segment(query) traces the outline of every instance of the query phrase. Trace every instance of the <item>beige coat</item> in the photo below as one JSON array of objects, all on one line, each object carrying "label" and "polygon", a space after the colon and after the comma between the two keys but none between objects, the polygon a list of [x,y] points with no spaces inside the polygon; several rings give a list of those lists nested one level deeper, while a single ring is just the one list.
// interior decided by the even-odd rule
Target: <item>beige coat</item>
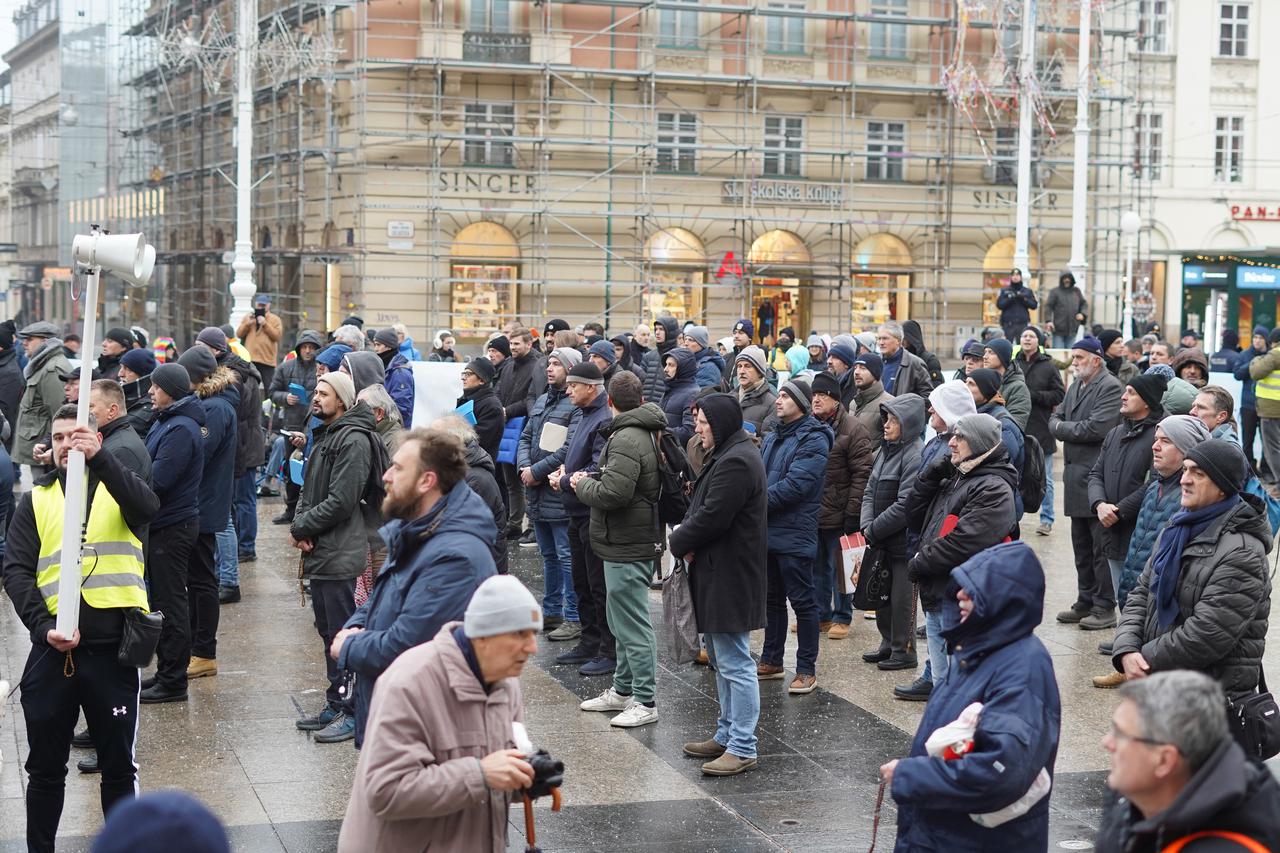
[{"label": "beige coat", "polygon": [[256,315],[251,312],[243,318],[237,331],[237,336],[248,351],[252,362],[269,365],[274,368],[278,363],[278,347],[282,334],[282,323],[280,317],[269,311],[264,312],[264,322],[259,326],[256,321]]},{"label": "beige coat", "polygon": [[457,851],[461,853],[500,853],[505,850],[511,794],[488,790],[479,759],[492,752],[514,747],[512,722],[524,720],[519,679],[503,679],[487,695],[451,635],[459,621],[446,624],[433,640],[402,653],[379,679],[338,846],[339,853],[407,853],[411,851]]}]

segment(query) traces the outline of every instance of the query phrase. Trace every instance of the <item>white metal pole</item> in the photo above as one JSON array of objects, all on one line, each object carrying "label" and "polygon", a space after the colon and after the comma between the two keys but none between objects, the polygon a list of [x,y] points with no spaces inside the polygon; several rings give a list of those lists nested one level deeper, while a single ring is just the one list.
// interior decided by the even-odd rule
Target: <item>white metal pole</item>
[{"label": "white metal pole", "polygon": [[[61,552],[56,631],[69,640],[78,626],[81,596],[81,552],[83,528],[85,521],[86,485],[85,456],[80,450],[71,450],[68,455],[64,492],[64,519]],[[95,266],[87,269],[85,290],[83,298],[84,312],[81,355],[81,378],[77,403],[76,426],[86,426],[88,422],[91,381],[86,381],[91,368],[92,355],[96,347],[96,329],[100,268]]]},{"label": "white metal pole", "polygon": [[1086,235],[1088,167],[1091,128],[1089,122],[1089,93],[1091,78],[1091,51],[1090,47],[1092,0],[1081,0],[1079,18],[1079,42],[1076,117],[1074,129],[1074,147],[1071,250],[1068,266],[1075,277],[1077,288],[1084,290],[1088,265],[1087,258]]},{"label": "white metal pole", "polygon": [[1023,0],[1021,53],[1019,63],[1020,93],[1019,103],[1020,107],[1017,173],[1017,197],[1015,237],[1014,266],[1023,271],[1024,280],[1030,281],[1029,258],[1029,213],[1031,186],[1031,155],[1033,111],[1029,93],[1031,89],[1030,83],[1035,73],[1036,0]]},{"label": "white metal pole", "polygon": [[230,325],[237,328],[242,318],[252,311],[252,300],[256,290],[252,276],[253,272],[251,219],[252,189],[251,171],[253,147],[253,99],[254,71],[257,40],[257,0],[239,0],[237,26],[237,116],[235,142],[237,156],[236,181],[236,230],[233,265],[234,277],[229,289],[234,301],[230,314]]},{"label": "white metal pole", "polygon": [[1136,233],[1126,236],[1126,265],[1124,287],[1123,291],[1124,297],[1122,328],[1122,334],[1125,340],[1130,340],[1134,337],[1133,328],[1133,279],[1134,245],[1136,241]]}]

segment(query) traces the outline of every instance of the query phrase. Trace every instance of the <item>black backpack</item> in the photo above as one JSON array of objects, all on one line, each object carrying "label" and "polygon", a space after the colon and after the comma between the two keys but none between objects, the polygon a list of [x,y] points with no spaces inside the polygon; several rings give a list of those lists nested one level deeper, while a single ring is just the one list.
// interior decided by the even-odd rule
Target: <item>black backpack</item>
[{"label": "black backpack", "polygon": [[656,505],[660,523],[667,525],[681,524],[689,508],[689,500],[695,476],[686,454],[672,434],[665,429],[653,434],[655,447],[657,453],[660,488]]},{"label": "black backpack", "polygon": [[371,450],[371,461],[369,473],[364,490],[361,496],[362,503],[373,510],[380,513],[386,494],[385,485],[382,478],[386,471],[390,466],[390,457],[382,438],[375,432],[368,432]]},{"label": "black backpack", "polygon": [[1024,432],[1024,456],[1020,478],[1019,489],[1024,505],[1024,514],[1038,513],[1045,496],[1047,476],[1045,455],[1038,440]]}]

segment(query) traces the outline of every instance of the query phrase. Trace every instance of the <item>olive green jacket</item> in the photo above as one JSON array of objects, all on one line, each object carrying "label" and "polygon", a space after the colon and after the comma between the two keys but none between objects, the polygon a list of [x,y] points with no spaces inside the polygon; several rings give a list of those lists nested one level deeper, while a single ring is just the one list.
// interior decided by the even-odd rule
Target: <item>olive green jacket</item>
[{"label": "olive green jacket", "polygon": [[576,490],[577,499],[590,508],[590,540],[592,548],[601,559],[613,562],[629,562],[653,560],[662,555],[664,540],[658,518],[656,505],[660,490],[660,477],[655,438],[667,425],[665,413],[654,403],[646,403],[638,408],[616,414],[611,423],[600,430],[607,440],[599,459],[598,471],[579,481]]}]

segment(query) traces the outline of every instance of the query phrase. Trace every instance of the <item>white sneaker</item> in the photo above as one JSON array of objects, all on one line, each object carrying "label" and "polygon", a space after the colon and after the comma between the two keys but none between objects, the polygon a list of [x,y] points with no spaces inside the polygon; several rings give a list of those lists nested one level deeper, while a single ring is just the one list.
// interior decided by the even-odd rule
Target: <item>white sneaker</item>
[{"label": "white sneaker", "polygon": [[609,721],[612,726],[625,728],[636,727],[656,722],[659,716],[656,707],[650,708],[638,702],[635,702]]},{"label": "white sneaker", "polygon": [[583,701],[580,705],[580,710],[595,712],[623,711],[632,705],[634,701],[633,696],[619,694],[610,686],[597,697]]}]

